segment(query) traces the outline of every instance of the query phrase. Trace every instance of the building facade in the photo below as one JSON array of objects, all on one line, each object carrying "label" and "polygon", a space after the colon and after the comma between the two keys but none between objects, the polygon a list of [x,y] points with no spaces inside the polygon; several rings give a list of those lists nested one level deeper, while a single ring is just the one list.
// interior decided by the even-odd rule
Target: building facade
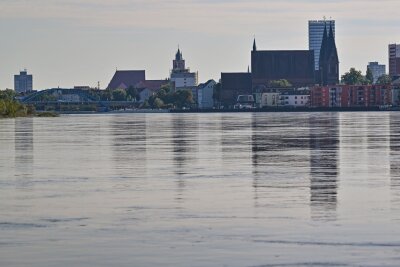
[{"label": "building facade", "polygon": [[292,50],[270,51],[258,51],[254,40],[253,48],[251,55],[252,85],[254,87],[261,85],[266,85],[271,81],[284,79],[289,81],[293,86],[298,87],[315,85],[314,55],[313,51],[305,50]]},{"label": "building facade", "polygon": [[20,71],[20,74],[18,75],[14,75],[14,88],[17,93],[24,93],[29,92],[33,90],[33,76],[27,73],[27,70],[23,70],[25,71]]},{"label": "building facade", "polygon": [[319,65],[320,51],[322,43],[325,26],[326,25],[332,25],[333,32],[333,36],[335,39],[335,21],[333,20],[310,20],[308,23],[308,34],[309,46],[309,50],[313,50],[314,54],[315,70],[319,70]]},{"label": "building facade", "polygon": [[198,85],[198,74],[193,72],[190,72],[190,69],[185,67],[185,61],[183,58],[182,53],[179,48],[178,50],[173,61],[173,68],[171,72],[170,79],[174,84],[176,89],[188,87],[193,87]]},{"label": "building facade", "polygon": [[198,108],[202,109],[206,109],[213,108],[214,106],[214,87],[217,83],[213,80],[210,80],[203,84],[200,84],[197,89],[197,100]]},{"label": "building facade", "polygon": [[305,107],[309,106],[309,102],[310,96],[308,92],[299,92],[296,91],[292,92],[286,92],[281,94],[280,97],[280,105],[284,107]]},{"label": "building facade", "polygon": [[386,74],[386,65],[382,65],[377,62],[369,62],[368,66],[367,67],[371,72],[373,76],[373,83],[375,84],[379,78],[380,77]]},{"label": "building facade", "polygon": [[370,107],[389,106],[394,104],[392,85],[336,85],[334,86],[319,86],[311,88],[310,97],[310,106],[313,107],[333,108],[362,107]]},{"label": "building facade", "polygon": [[389,75],[392,77],[399,76],[400,74],[400,44],[390,44],[389,47],[388,51],[389,53]]},{"label": "building facade", "polygon": [[221,90],[219,94],[219,99],[222,105],[226,107],[232,107],[236,104],[238,95],[252,95],[252,74],[247,72],[241,73],[221,73]]}]

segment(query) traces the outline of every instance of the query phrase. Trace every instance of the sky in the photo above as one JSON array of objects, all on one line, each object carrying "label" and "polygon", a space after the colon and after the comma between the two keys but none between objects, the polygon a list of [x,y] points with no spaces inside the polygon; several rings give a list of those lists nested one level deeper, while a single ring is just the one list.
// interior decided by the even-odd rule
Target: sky
[{"label": "sky", "polygon": [[375,61],[388,65],[388,43],[400,43],[400,0],[236,0],[17,0],[0,0],[0,89],[13,88],[13,75],[26,68],[33,76],[34,89],[38,90],[56,87],[68,88],[79,85],[97,86],[98,81],[101,88],[106,88],[116,69],[146,69],[146,79],[164,79],[168,77],[178,45],[181,49],[187,66],[193,71],[198,71],[200,83],[212,78],[218,80],[221,72],[247,71],[254,35],[259,50],[308,49],[308,20],[318,20],[324,17],[336,20],[336,39],[340,63],[340,72],[344,73],[352,66],[365,72],[368,62]]}]

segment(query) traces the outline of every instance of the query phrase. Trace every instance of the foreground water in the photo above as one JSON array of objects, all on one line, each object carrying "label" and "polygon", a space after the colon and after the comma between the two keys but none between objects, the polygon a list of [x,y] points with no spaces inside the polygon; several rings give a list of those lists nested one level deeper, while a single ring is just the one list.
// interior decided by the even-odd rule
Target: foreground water
[{"label": "foreground water", "polygon": [[400,113],[286,113],[244,114],[146,114],[67,116],[56,118],[31,118],[0,120],[0,266],[250,266],[400,266]]}]

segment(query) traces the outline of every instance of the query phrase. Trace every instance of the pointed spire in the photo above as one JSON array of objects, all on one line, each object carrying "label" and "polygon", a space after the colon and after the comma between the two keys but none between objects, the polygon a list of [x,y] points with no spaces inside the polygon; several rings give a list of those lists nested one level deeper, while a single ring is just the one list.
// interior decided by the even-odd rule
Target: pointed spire
[{"label": "pointed spire", "polygon": [[253,47],[253,51],[257,51],[256,42],[256,40],[254,36]]},{"label": "pointed spire", "polygon": [[175,59],[178,60],[182,60],[183,59],[182,55],[182,51],[181,53],[180,49],[178,44],[178,51],[177,51]]},{"label": "pointed spire", "polygon": [[326,60],[326,56],[328,51],[327,52],[328,36],[326,24],[325,22],[325,26],[322,41],[320,51],[319,63],[321,67],[322,66],[324,61]]},{"label": "pointed spire", "polygon": [[328,41],[329,53],[327,53],[327,56],[333,56],[334,58],[334,59],[338,61],[338,57],[336,45],[335,41],[335,37],[333,31],[332,22],[330,22],[329,36]]}]

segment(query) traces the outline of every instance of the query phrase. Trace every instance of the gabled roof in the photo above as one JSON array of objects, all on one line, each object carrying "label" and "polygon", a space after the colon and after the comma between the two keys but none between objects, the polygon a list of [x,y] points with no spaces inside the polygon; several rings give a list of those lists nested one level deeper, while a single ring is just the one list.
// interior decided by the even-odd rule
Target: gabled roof
[{"label": "gabled roof", "polygon": [[125,86],[125,88],[127,88],[131,86],[135,86],[137,84],[142,81],[145,81],[145,70],[117,70],[114,75],[108,86],[108,89],[117,89],[122,87],[120,86]]}]

